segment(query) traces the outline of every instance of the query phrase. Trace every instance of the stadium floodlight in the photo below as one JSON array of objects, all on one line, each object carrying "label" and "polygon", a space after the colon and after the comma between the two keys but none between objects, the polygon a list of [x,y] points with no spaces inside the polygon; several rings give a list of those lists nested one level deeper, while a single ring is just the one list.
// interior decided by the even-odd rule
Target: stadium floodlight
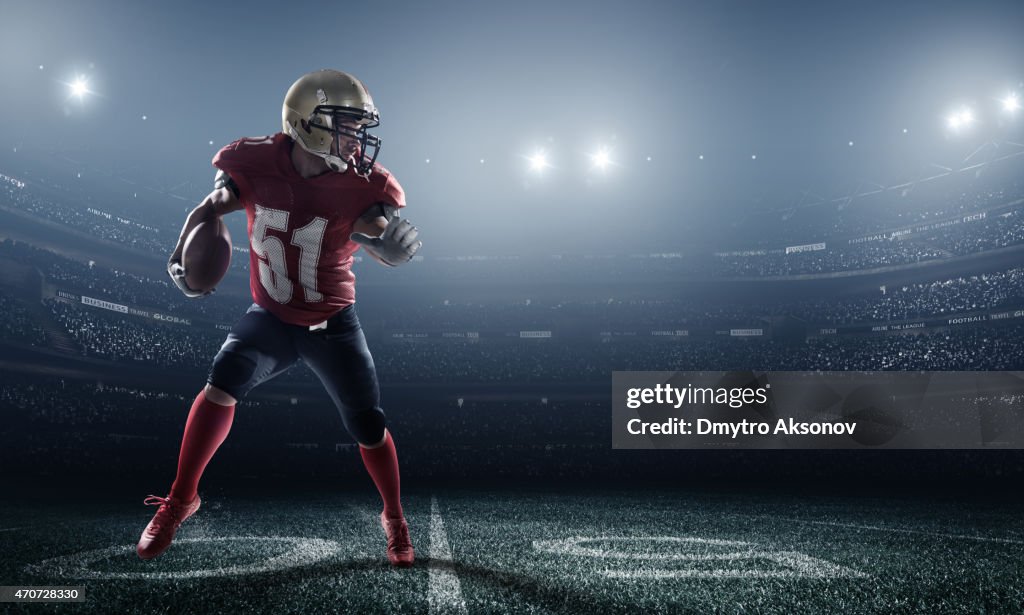
[{"label": "stadium floodlight", "polygon": [[542,151],[538,151],[528,158],[531,171],[539,172],[548,167],[549,165],[546,154]]},{"label": "stadium floodlight", "polygon": [[609,152],[607,148],[602,147],[590,156],[594,166],[601,170],[605,170],[610,165],[611,161]]},{"label": "stadium floodlight", "polygon": [[78,77],[74,82],[70,84],[71,94],[81,99],[88,93],[88,83],[84,78]]},{"label": "stadium floodlight", "polygon": [[1011,113],[1017,111],[1021,106],[1019,99],[1016,93],[1013,93],[1001,100],[1002,104],[1003,110]]},{"label": "stadium floodlight", "polygon": [[973,112],[969,109],[965,108],[960,111],[948,117],[947,121],[950,128],[954,129],[958,129],[966,127],[973,123],[974,119]]}]

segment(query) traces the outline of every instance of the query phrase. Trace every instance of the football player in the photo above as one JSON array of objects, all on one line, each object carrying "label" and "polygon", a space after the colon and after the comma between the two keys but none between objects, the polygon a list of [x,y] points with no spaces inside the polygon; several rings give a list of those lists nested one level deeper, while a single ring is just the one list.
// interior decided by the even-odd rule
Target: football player
[{"label": "football player", "polygon": [[396,178],[376,162],[381,140],[367,132],[379,124],[379,114],[366,87],[352,75],[331,69],[305,74],[288,89],[282,108],[283,131],[272,136],[240,139],[221,149],[212,160],[217,172],[214,190],[188,216],[167,267],[173,282],[190,298],[204,295],[188,287],[181,259],[186,236],[200,223],[242,209],[247,213],[250,248],[250,287],[254,303],[234,326],[213,361],[206,384],[193,403],[185,427],[175,480],[167,497],[150,496],[145,503],[159,507],[136,546],[140,558],[152,559],[167,550],[179,526],[201,506],[197,488],[202,472],[230,430],[236,403],[252,390],[302,360],[316,373],[339,411],[347,430],[358,443],[361,457],[384,502],[381,520],[387,539],[387,557],[393,566],[410,566],[415,556],[400,501],[399,467],[394,442],[385,425],[374,364],[355,311],[353,255],[360,247],[384,266],[395,267],[410,261],[421,246],[416,228],[398,214],[405,205],[405,195]]}]

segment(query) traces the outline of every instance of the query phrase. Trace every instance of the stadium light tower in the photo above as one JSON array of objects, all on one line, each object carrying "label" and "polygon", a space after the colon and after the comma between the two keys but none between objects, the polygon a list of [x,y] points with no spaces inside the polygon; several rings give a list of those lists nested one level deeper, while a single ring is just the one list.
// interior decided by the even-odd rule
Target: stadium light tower
[{"label": "stadium light tower", "polygon": [[973,113],[969,108],[965,108],[949,116],[947,120],[949,127],[956,130],[970,126],[974,121]]},{"label": "stadium light tower", "polygon": [[546,154],[542,151],[538,151],[528,158],[530,169],[535,172],[539,172],[548,167],[549,165]]},{"label": "stadium light tower", "polygon": [[1011,93],[1001,101],[1003,110],[1012,113],[1020,109],[1021,105],[1018,97],[1016,93]]},{"label": "stadium light tower", "polygon": [[70,84],[70,88],[72,95],[80,99],[82,99],[88,92],[88,83],[83,77],[78,77]]}]

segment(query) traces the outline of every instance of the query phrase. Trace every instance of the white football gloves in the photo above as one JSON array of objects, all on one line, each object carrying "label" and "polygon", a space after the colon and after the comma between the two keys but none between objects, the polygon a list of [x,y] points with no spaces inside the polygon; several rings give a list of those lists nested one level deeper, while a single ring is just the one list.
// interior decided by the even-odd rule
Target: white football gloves
[{"label": "white football gloves", "polygon": [[422,242],[416,240],[419,231],[407,220],[394,216],[389,222],[380,237],[372,237],[363,233],[352,233],[350,239],[364,247],[367,251],[387,265],[394,267],[410,261],[422,245]]},{"label": "white football gloves", "polygon": [[186,297],[191,298],[198,298],[214,293],[212,289],[205,293],[193,290],[187,284],[185,280],[185,270],[180,261],[174,260],[168,261],[167,270],[173,282]]}]

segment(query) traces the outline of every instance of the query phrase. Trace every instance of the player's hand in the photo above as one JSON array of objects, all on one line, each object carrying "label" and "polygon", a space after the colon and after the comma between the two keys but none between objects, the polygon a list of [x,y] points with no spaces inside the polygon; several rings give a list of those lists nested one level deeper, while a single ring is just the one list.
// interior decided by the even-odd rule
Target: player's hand
[{"label": "player's hand", "polygon": [[204,293],[189,288],[185,279],[185,270],[180,261],[176,260],[168,261],[167,270],[173,282],[186,297],[191,298],[199,298],[213,293],[214,289]]},{"label": "player's hand", "polygon": [[422,241],[417,241],[418,229],[407,220],[395,216],[389,222],[387,226],[379,237],[372,237],[363,233],[352,233],[349,239],[361,245],[369,252],[387,265],[394,267],[410,261],[422,245]]}]

